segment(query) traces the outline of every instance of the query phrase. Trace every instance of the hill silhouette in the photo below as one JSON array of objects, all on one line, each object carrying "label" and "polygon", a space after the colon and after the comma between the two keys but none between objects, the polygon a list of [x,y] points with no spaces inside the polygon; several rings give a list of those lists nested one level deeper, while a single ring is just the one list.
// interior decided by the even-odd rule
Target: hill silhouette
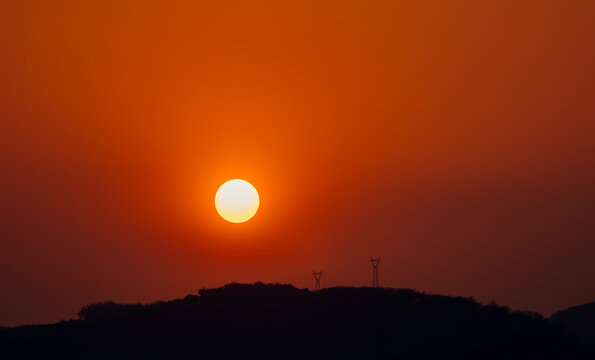
[{"label": "hill silhouette", "polygon": [[144,304],[119,304],[112,302],[102,302],[83,307],[78,314],[79,319],[48,325],[31,325],[0,330],[0,350],[14,358],[138,359],[143,358],[184,359],[293,358],[362,359],[386,358],[405,359],[567,359],[590,358],[589,349],[580,345],[570,332],[535,313],[514,311],[494,304],[482,305],[470,298],[430,295],[408,289],[336,287],[315,292],[280,284],[232,284],[218,288],[200,290],[198,295],[189,295],[182,299]]},{"label": "hill silhouette", "polygon": [[595,302],[582,305],[571,307],[556,313],[551,316],[551,321],[562,324],[576,333],[580,342],[588,345],[595,346]]}]

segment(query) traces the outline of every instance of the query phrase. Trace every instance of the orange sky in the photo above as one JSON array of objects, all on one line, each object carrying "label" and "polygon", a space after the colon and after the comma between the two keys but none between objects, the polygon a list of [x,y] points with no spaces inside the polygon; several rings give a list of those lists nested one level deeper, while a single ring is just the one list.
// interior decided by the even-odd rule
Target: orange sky
[{"label": "orange sky", "polygon": [[[548,314],[564,307],[595,300],[595,69],[595,1],[260,1],[99,1],[1,1],[0,13],[0,325],[55,321],[73,316],[81,305],[102,300],[133,302],[172,298],[232,281],[290,282],[300,287],[313,286],[312,269],[323,269],[322,286],[371,284],[370,256],[381,256],[380,284],[464,296]],[[257,186],[262,204],[256,217],[241,226],[227,223],[216,214],[212,200],[218,186],[231,178],[242,178]]]}]

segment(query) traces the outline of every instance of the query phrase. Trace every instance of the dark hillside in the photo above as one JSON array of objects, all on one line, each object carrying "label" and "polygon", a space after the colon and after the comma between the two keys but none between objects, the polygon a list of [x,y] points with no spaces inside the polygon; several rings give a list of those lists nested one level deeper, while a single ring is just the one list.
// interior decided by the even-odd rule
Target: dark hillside
[{"label": "dark hillside", "polygon": [[580,341],[585,344],[589,344],[595,346],[595,302],[573,307],[557,312],[551,316],[551,321],[562,324],[576,333]]},{"label": "dark hillside", "polygon": [[523,359],[532,358],[561,359],[586,358],[585,350],[562,328],[534,313],[519,313],[494,305],[484,306],[469,298],[429,295],[406,289],[378,288],[331,288],[313,292],[287,285],[230,284],[220,288],[200,290],[199,296],[190,295],[182,299],[145,305],[139,304],[122,305],[111,302],[93,304],[82,308],[78,320],[49,325],[19,327],[0,332],[0,347],[14,358],[76,358],[83,359],[194,358],[198,359],[245,358],[293,358],[362,359],[385,358],[412,359]]}]

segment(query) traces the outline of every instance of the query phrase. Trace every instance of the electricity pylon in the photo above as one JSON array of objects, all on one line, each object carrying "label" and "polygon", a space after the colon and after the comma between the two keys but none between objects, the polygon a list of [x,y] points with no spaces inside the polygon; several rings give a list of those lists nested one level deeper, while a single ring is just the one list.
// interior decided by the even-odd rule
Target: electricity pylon
[{"label": "electricity pylon", "polygon": [[378,267],[380,261],[380,257],[376,258],[369,257],[373,267],[373,278],[372,287],[379,287]]},{"label": "electricity pylon", "polygon": [[322,270],[318,272],[314,271],[313,270],[313,274],[314,276],[316,281],[315,290],[320,290],[320,279],[323,273]]}]

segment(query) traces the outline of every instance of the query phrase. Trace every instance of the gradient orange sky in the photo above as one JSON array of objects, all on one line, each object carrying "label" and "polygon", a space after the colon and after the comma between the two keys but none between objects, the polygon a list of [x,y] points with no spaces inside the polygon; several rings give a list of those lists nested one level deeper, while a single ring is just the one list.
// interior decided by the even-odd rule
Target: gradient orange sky
[{"label": "gradient orange sky", "polygon": [[[464,296],[544,313],[595,300],[595,1],[489,1],[98,1],[1,1],[0,10],[0,325],[46,322],[73,317],[81,305],[104,300],[132,302],[174,298],[232,281],[290,282],[299,287],[313,287],[312,269],[323,269],[322,286],[371,284],[370,256],[381,256],[380,284]],[[232,178],[244,178],[258,189],[262,204],[256,217],[242,225],[227,223],[217,215],[212,201],[219,185]]]}]

